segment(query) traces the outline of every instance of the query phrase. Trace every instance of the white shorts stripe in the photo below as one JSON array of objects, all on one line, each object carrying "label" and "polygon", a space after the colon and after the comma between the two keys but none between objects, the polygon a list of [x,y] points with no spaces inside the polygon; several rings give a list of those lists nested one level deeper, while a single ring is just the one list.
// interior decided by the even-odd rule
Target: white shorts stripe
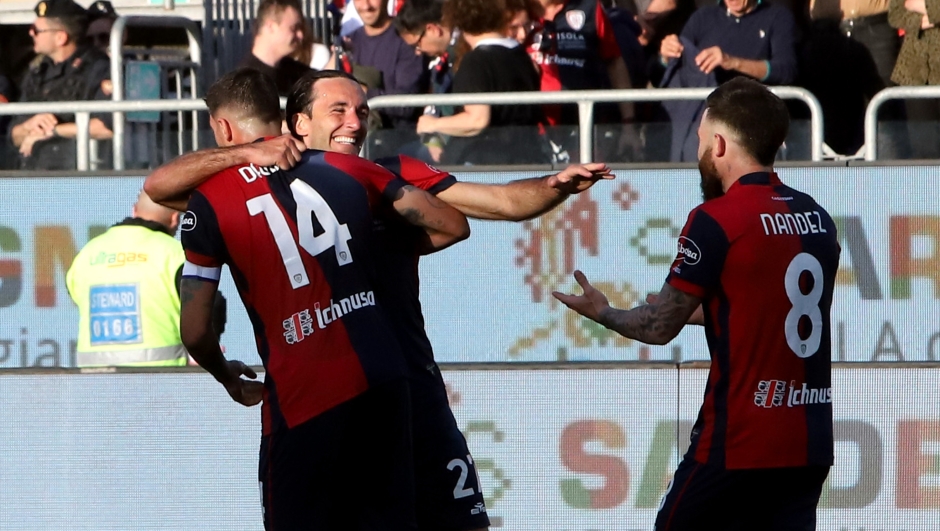
[{"label": "white shorts stripe", "polygon": [[183,277],[195,277],[210,281],[219,282],[221,275],[221,267],[205,267],[194,264],[188,261],[184,263],[182,274]]}]

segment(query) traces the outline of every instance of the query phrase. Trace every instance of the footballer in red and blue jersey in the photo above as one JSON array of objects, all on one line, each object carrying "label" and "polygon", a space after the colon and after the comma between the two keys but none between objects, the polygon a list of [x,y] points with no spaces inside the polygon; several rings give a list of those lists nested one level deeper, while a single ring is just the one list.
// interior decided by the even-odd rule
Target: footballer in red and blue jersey
[{"label": "footballer in red and blue jersey", "polygon": [[[432,346],[426,332],[419,296],[418,264],[421,252],[422,233],[393,215],[378,215],[376,219],[376,247],[383,255],[379,272],[379,292],[393,310],[389,317],[403,351],[407,368],[412,399],[412,432],[415,455],[416,507],[419,528],[443,531],[462,531],[487,528],[490,524],[474,461],[449,405],[446,387],[434,358]],[[435,194],[442,192],[457,182],[455,177],[423,162],[406,156],[382,158],[375,161],[414,186]]]},{"label": "footballer in red and blue jersey", "polygon": [[[773,172],[748,173],[730,186],[723,196],[709,200],[692,211],[679,237],[677,255],[666,281],[670,286],[702,300],[711,363],[703,403],[693,428],[691,445],[673,480],[657,519],[656,530],[698,529],[702,522],[767,521],[766,529],[813,529],[820,489],[833,462],[830,312],[840,251],[835,226],[829,214],[812,197],[784,185]],[[749,507],[767,511],[766,499],[787,499],[792,504],[778,514],[749,515]],[[727,500],[715,503],[716,491]]]},{"label": "footballer in red and blue jersey", "polygon": [[181,234],[187,261],[182,276],[217,282],[222,264],[227,264],[249,315],[266,373],[262,414],[263,434],[271,435],[263,443],[261,473],[266,529],[369,529],[372,522],[385,522],[381,529],[414,529],[413,469],[410,441],[410,405],[403,356],[376,294],[372,212],[393,199],[406,183],[386,170],[354,155],[307,151],[299,165],[288,171],[247,165],[226,169],[198,187],[191,198]]}]

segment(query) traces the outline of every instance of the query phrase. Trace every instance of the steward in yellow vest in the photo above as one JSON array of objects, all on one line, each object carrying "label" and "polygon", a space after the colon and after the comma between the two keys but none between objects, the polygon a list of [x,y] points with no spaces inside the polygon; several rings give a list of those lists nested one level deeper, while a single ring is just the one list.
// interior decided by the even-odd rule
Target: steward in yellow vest
[{"label": "steward in yellow vest", "polygon": [[154,204],[145,193],[141,192],[133,209],[133,216],[113,226],[103,234],[91,240],[76,256],[66,276],[68,290],[80,313],[77,347],[77,366],[82,367],[121,366],[154,367],[187,365],[188,355],[181,342],[179,328],[180,313],[179,282],[184,255],[181,245],[174,237],[179,221],[179,212]]}]

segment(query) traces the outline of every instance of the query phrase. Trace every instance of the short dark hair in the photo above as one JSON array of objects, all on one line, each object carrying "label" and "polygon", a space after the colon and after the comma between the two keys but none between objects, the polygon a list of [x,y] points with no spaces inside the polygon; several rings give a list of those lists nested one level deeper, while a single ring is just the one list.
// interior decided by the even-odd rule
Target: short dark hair
[{"label": "short dark hair", "polygon": [[505,30],[511,17],[506,0],[447,0],[444,7],[444,23],[449,27],[458,28],[466,34],[475,35]]},{"label": "short dark hair", "polygon": [[772,165],[778,151],[787,136],[789,125],[789,113],[783,101],[769,90],[766,86],[754,80],[741,76],[724,83],[709,95],[706,101],[706,107],[708,118],[726,125],[738,136],[737,140],[747,152],[759,163],[765,166]]},{"label": "short dark hair", "polygon": [[442,24],[444,0],[406,0],[394,20],[398,33],[419,34],[427,24]]},{"label": "short dark hair", "polygon": [[247,68],[239,68],[225,75],[213,84],[208,90],[205,100],[211,116],[215,114],[219,109],[228,108],[243,112],[247,115],[267,123],[280,123],[281,117],[279,96],[275,82],[268,76],[255,69]]},{"label": "short dark hair", "polygon": [[70,42],[80,44],[85,38],[90,19],[85,15],[69,15],[71,16],[51,17],[47,17],[51,20],[55,21],[67,35]]},{"label": "short dark hair", "polygon": [[293,135],[296,135],[293,117],[297,114],[301,113],[309,115],[316,95],[314,88],[316,82],[323,79],[336,78],[348,79],[357,83],[360,83],[355,77],[343,71],[337,70],[321,70],[307,73],[294,84],[287,99],[286,110],[286,119],[289,130]]},{"label": "short dark hair", "polygon": [[258,12],[252,27],[252,34],[256,36],[265,22],[269,19],[277,16],[287,9],[293,8],[303,17],[303,11],[302,6],[298,0],[262,0],[258,8]]}]

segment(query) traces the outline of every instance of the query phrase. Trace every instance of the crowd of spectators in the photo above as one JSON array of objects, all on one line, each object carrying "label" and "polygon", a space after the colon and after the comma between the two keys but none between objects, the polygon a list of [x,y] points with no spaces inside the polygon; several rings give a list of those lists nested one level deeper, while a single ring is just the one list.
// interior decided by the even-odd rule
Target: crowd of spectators
[{"label": "crowd of spectators", "polygon": [[[240,65],[259,69],[275,79],[282,94],[310,69],[341,68],[357,77],[369,95],[402,94],[578,90],[585,89],[717,86],[740,75],[768,84],[804,86],[816,95],[824,109],[826,142],[837,155],[854,156],[863,145],[863,115],[868,102],[880,89],[895,85],[934,85],[940,82],[940,0],[515,0],[333,0],[329,7],[338,20],[336,38],[316,43],[298,0],[261,0],[252,29],[252,44]],[[578,114],[575,105],[469,106],[386,109],[372,112],[367,155],[373,158],[403,153],[432,162],[453,164],[558,163],[578,157]],[[71,0],[42,0],[35,6],[36,21],[29,27],[36,57],[15,83],[0,74],[0,101],[57,101],[110,97],[106,52],[111,25],[117,15],[108,0],[95,1],[86,9]],[[611,161],[695,161],[696,130],[703,102],[596,104],[595,156]],[[18,117],[5,127],[18,169],[74,167],[74,118],[66,113]],[[882,108],[884,158],[940,158],[940,100],[893,101]],[[91,137],[105,140],[112,134],[107,118],[93,118]],[[790,112],[798,119],[807,114],[794,103]]]}]

